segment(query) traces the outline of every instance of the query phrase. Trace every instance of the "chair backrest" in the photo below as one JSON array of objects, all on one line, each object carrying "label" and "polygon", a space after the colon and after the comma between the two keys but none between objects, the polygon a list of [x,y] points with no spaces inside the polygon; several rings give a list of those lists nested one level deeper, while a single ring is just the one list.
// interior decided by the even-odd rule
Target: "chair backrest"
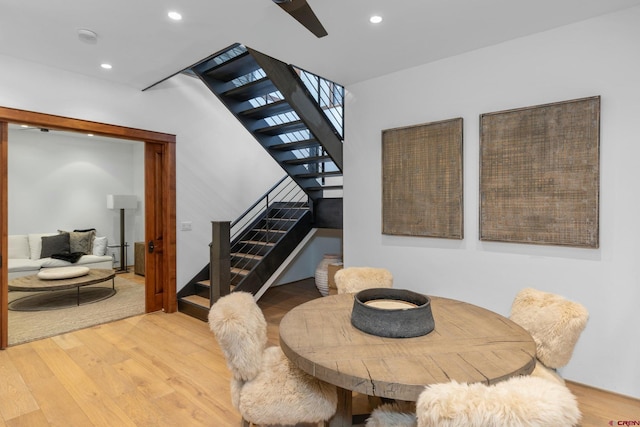
[{"label": "chair backrest", "polygon": [[364,267],[348,267],[337,271],[334,277],[338,294],[349,293],[356,293],[363,289],[376,288],[391,288],[393,285],[393,277],[390,271],[384,268]]},{"label": "chair backrest", "polygon": [[469,384],[453,382],[435,384],[426,387],[419,397],[416,406],[416,412],[418,420],[418,427],[484,427],[488,426],[551,427],[577,425],[581,417],[576,399],[566,386],[537,377],[527,376],[517,376],[490,386],[480,383]]},{"label": "chair backrest", "polygon": [[254,378],[261,369],[263,353],[267,342],[267,324],[263,314],[250,293],[244,292],[234,292],[219,299],[211,308],[208,317],[209,325],[226,358],[227,364],[234,377],[239,380],[248,381]]},{"label": "chair backrest", "polygon": [[559,368],[566,365],[570,360],[576,343],[588,320],[588,312],[586,308],[578,303],[570,301],[561,296],[526,287],[517,294],[512,305],[510,319],[521,326],[531,334],[536,344],[538,360],[549,368]]}]

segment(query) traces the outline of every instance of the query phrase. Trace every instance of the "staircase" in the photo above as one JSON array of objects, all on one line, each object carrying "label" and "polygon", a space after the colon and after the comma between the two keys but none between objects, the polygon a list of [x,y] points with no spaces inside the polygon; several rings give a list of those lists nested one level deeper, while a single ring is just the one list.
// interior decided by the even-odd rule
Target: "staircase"
[{"label": "staircase", "polygon": [[[212,261],[178,293],[178,310],[205,321],[211,303],[219,296],[227,294],[231,291],[246,291],[258,296],[271,284],[270,279],[296,249],[302,247],[313,229],[312,215],[307,196],[290,177],[286,176],[229,226],[229,235],[224,239],[228,250],[227,265],[217,267],[213,253],[219,241],[212,232]],[[215,282],[216,274],[220,277],[218,289],[212,289],[212,282]]]},{"label": "staircase", "polygon": [[299,247],[313,228],[342,228],[342,179],[343,87],[239,44],[235,44],[190,67],[187,72],[201,79],[285,171],[287,175],[231,225],[230,240],[229,265],[220,268],[224,274],[218,290],[211,287],[211,277],[220,273],[207,264],[179,293],[178,309],[205,321],[210,306],[218,296],[233,290],[247,291],[259,296],[271,277],[295,249]]},{"label": "staircase", "polygon": [[254,137],[308,195],[314,201],[334,196],[341,197],[342,185],[342,140],[343,118],[342,110],[344,91],[341,86],[239,44],[235,44],[190,68],[235,116]]}]

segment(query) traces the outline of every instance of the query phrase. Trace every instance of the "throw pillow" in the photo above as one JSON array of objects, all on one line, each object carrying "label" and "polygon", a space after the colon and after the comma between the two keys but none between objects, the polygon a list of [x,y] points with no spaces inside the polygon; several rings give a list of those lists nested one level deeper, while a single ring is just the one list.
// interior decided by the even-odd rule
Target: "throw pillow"
[{"label": "throw pillow", "polygon": [[79,232],[75,231],[69,232],[61,230],[57,230],[61,233],[68,233],[70,237],[70,252],[74,253],[76,252],[80,252],[86,255],[93,255],[93,242],[95,235],[95,230],[88,231],[84,232]]},{"label": "throw pillow", "polygon": [[106,235],[101,237],[96,237],[94,238],[93,247],[93,255],[98,256],[102,256],[106,255],[107,249],[107,239]]},{"label": "throw pillow", "polygon": [[28,239],[30,251],[30,259],[35,260],[40,259],[42,250],[42,236],[49,236],[56,235],[56,233],[33,233],[28,235]]},{"label": "throw pillow", "polygon": [[65,253],[70,253],[70,237],[68,233],[61,233],[61,234],[50,236],[42,236],[42,246],[40,258],[47,258],[54,254]]}]

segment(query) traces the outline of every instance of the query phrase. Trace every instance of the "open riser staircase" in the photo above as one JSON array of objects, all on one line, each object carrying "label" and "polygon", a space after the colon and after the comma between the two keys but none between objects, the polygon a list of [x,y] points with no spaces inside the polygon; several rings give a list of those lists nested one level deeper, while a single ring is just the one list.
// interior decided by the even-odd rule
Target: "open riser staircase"
[{"label": "open riser staircase", "polygon": [[330,197],[336,193],[341,198],[342,182],[342,153],[343,105],[344,89],[340,86],[300,69],[282,62],[245,46],[237,44],[192,67],[193,73],[197,75],[267,151],[313,200]]},{"label": "open riser staircase", "polygon": [[[291,254],[297,248],[303,243],[314,227],[311,205],[307,196],[291,177],[286,176],[235,221],[229,225],[229,236],[226,240],[228,248],[228,263],[225,267],[229,272],[224,280],[224,284],[217,292],[220,296],[232,291],[246,291],[255,295],[260,293],[263,287]],[[210,305],[215,299],[216,293],[212,287],[212,278],[216,274],[215,263],[211,262],[200,272],[178,294],[178,306],[179,310],[205,321]],[[212,250],[216,240],[215,236],[212,240]]]},{"label": "open riser staircase", "polygon": [[[244,215],[232,224],[231,238],[229,284],[232,290],[243,290],[256,294],[313,227],[342,228],[342,148],[344,91],[343,87],[299,68],[287,64],[242,45],[234,44],[191,67],[187,73],[197,76],[234,115],[285,171],[288,177],[274,187],[282,186],[285,180],[288,187],[296,188],[302,192],[291,198],[292,189],[287,190],[287,197],[267,197],[266,208],[264,200],[255,203],[263,209],[259,214]],[[207,310],[217,297],[211,289],[210,279],[212,272],[208,264],[179,294],[179,309],[206,321]],[[198,308],[191,305],[205,307],[204,311]]]}]

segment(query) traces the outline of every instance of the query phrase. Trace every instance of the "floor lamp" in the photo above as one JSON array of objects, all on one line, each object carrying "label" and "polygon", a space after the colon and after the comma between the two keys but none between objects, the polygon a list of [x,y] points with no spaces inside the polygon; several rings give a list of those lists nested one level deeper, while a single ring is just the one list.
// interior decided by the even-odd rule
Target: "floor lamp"
[{"label": "floor lamp", "polygon": [[116,272],[126,272],[128,271],[126,259],[125,224],[125,209],[137,209],[137,197],[134,195],[107,195],[107,208],[113,210],[120,209],[120,268]]}]

